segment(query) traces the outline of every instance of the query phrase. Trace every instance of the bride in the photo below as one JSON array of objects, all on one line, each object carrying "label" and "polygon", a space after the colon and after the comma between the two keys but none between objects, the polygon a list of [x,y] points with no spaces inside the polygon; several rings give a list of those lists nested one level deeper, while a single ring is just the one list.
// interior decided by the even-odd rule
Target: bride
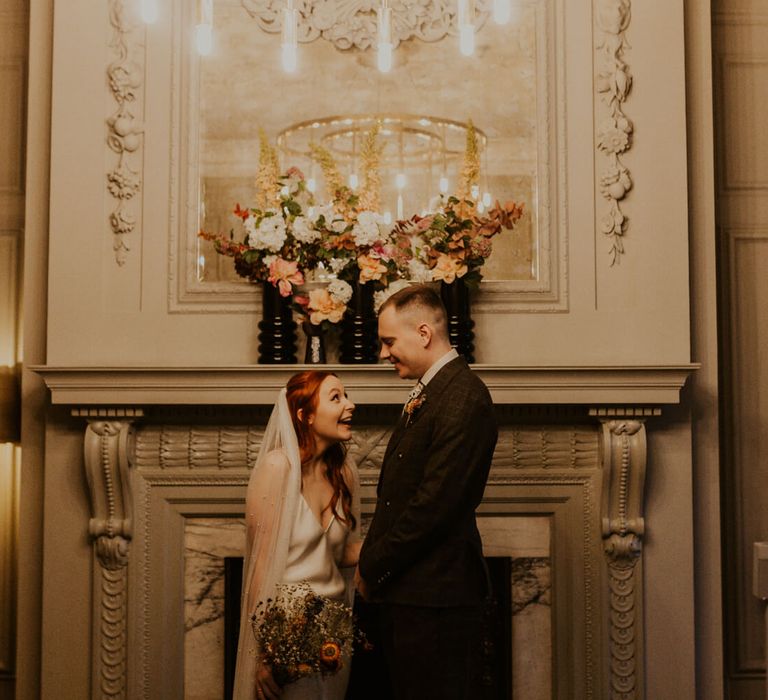
[{"label": "bride", "polygon": [[250,478],[246,496],[246,548],[244,564],[242,608],[234,696],[235,700],[343,700],[349,678],[350,658],[336,675],[324,678],[318,674],[303,678],[282,688],[277,686],[267,665],[260,661],[256,642],[250,619],[259,602],[274,597],[279,585],[307,582],[315,594],[345,600],[351,605],[353,590],[350,577],[343,576],[339,568],[356,566],[361,545],[359,534],[359,488],[356,468],[346,456],[345,442],[351,438],[351,418],[355,408],[337,375],[324,371],[306,371],[294,375],[280,393],[267,426],[259,454]]}]

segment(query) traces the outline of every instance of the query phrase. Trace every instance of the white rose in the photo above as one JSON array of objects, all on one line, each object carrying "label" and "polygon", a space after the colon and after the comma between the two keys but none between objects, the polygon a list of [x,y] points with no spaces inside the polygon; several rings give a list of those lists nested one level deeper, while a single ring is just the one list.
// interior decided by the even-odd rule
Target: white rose
[{"label": "white rose", "polygon": [[329,283],[327,289],[332,298],[338,302],[345,305],[350,301],[353,291],[351,286],[345,280],[335,279]]},{"label": "white rose", "polygon": [[418,282],[427,282],[432,280],[432,273],[428,266],[416,258],[412,258],[408,263],[409,275],[411,281]]},{"label": "white rose", "polygon": [[292,226],[292,231],[295,238],[302,243],[311,243],[317,240],[320,236],[320,232],[310,226],[310,222],[305,216],[297,216],[294,220]]},{"label": "white rose", "polygon": [[328,263],[333,273],[337,274],[347,266],[351,259],[345,258],[332,258]]},{"label": "white rose", "polygon": [[370,246],[381,239],[381,233],[378,225],[379,221],[379,217],[375,212],[369,211],[363,211],[358,214],[357,221],[353,227],[352,234],[355,241],[358,246]]},{"label": "white rose", "polygon": [[275,213],[273,215],[264,217],[255,231],[249,234],[248,242],[251,247],[262,250],[269,250],[274,252],[278,252],[286,240],[287,232],[284,219],[279,214]]}]

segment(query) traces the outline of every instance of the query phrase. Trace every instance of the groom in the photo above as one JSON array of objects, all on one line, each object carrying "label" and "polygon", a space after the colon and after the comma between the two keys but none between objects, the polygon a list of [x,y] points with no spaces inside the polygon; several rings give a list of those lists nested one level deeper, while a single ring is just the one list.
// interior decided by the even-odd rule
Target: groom
[{"label": "groom", "polygon": [[418,380],[389,441],[382,465],[375,513],[360,555],[357,581],[360,594],[380,603],[383,647],[396,700],[462,699],[471,700],[481,697],[482,604],[488,592],[488,579],[474,513],[481,501],[497,438],[497,427],[489,390],[449,344],[446,313],[438,295],[427,286],[411,286],[391,296],[379,311],[380,356],[394,365],[401,379]]}]

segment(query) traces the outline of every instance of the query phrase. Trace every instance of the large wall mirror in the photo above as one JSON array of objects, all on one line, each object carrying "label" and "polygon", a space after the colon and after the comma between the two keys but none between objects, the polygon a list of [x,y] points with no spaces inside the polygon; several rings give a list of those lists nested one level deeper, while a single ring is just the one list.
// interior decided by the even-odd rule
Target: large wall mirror
[{"label": "large wall mirror", "polygon": [[277,149],[283,170],[296,165],[312,182],[319,205],[328,199],[320,169],[310,156],[310,144],[319,143],[332,153],[343,175],[353,185],[358,174],[361,143],[373,124],[380,123],[382,215],[391,219],[424,212],[439,192],[453,193],[459,175],[470,121],[476,130],[481,170],[478,195],[480,203],[511,200],[524,203],[526,214],[515,229],[494,238],[494,250],[484,269],[483,292],[515,304],[530,299],[556,306],[564,297],[557,264],[558,248],[563,246],[557,196],[558,88],[557,7],[549,0],[511,0],[507,23],[494,22],[494,0],[474,0],[474,52],[463,54],[457,22],[458,0],[390,0],[394,49],[390,72],[379,71],[377,44],[377,9],[381,3],[373,0],[294,0],[298,15],[298,48],[295,72],[286,72],[283,63],[281,26],[286,0],[213,0],[213,40],[209,56],[196,55],[193,36],[194,8],[188,8],[182,38],[183,93],[188,95],[182,151],[189,146],[181,179],[186,178],[186,215],[181,218],[179,311],[189,302],[223,302],[231,305],[256,292],[235,275],[231,259],[216,255],[211,244],[196,237],[199,229],[222,234],[237,229],[233,208],[254,203],[261,131]]}]

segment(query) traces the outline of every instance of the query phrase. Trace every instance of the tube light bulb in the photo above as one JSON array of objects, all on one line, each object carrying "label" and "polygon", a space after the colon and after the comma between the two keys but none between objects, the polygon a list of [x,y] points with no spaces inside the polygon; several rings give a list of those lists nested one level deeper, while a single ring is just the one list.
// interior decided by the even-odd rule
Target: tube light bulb
[{"label": "tube light bulb", "polygon": [[285,72],[292,73],[296,71],[297,65],[298,41],[298,11],[294,8],[294,4],[293,0],[287,0],[286,6],[283,10],[282,43],[282,65]]},{"label": "tube light bulb", "polygon": [[378,69],[383,73],[389,73],[392,67],[392,58],[393,46],[391,30],[391,9],[388,5],[388,0],[382,0],[382,5],[378,8],[377,17],[378,24],[377,29],[378,36],[377,41],[378,45],[377,54]]},{"label": "tube light bulb", "polygon": [[487,207],[490,207],[492,200],[491,193],[486,191],[483,195],[482,200],[483,204]]},{"label": "tube light bulb", "polygon": [[511,21],[512,13],[511,0],[494,0],[493,7],[493,19],[496,24],[501,25],[507,24]]},{"label": "tube light bulb", "polygon": [[472,199],[476,201],[479,197],[479,186],[475,184],[476,185],[472,185],[470,190]]},{"label": "tube light bulb", "polygon": [[290,44],[282,44],[281,51],[282,49],[282,66],[284,71],[288,73],[294,73],[297,68],[297,47]]},{"label": "tube light bulb", "polygon": [[356,173],[352,173],[349,177],[349,187],[354,190],[358,188],[359,181],[358,177]]},{"label": "tube light bulb", "polygon": [[212,31],[212,26],[201,24],[196,26],[195,30],[196,46],[198,53],[202,56],[207,56],[211,54],[213,42]]},{"label": "tube light bulb", "polygon": [[379,43],[377,50],[377,58],[378,70],[383,73],[388,73],[392,70],[393,56],[393,47],[391,43]]},{"label": "tube light bulb", "polygon": [[473,25],[462,25],[459,29],[460,50],[463,56],[472,56],[475,48],[475,34]]},{"label": "tube light bulb", "polygon": [[197,24],[195,28],[195,40],[198,53],[202,56],[206,56],[211,54],[213,45],[213,0],[198,0],[198,7]]},{"label": "tube light bulb", "polygon": [[158,20],[159,12],[157,4],[157,0],[141,0],[140,9],[140,15],[143,22],[147,24],[153,24]]},{"label": "tube light bulb", "polygon": [[473,0],[458,0],[457,15],[457,22],[459,30],[459,38],[460,50],[463,55],[468,56],[474,54],[475,42],[475,17],[474,4]]}]

